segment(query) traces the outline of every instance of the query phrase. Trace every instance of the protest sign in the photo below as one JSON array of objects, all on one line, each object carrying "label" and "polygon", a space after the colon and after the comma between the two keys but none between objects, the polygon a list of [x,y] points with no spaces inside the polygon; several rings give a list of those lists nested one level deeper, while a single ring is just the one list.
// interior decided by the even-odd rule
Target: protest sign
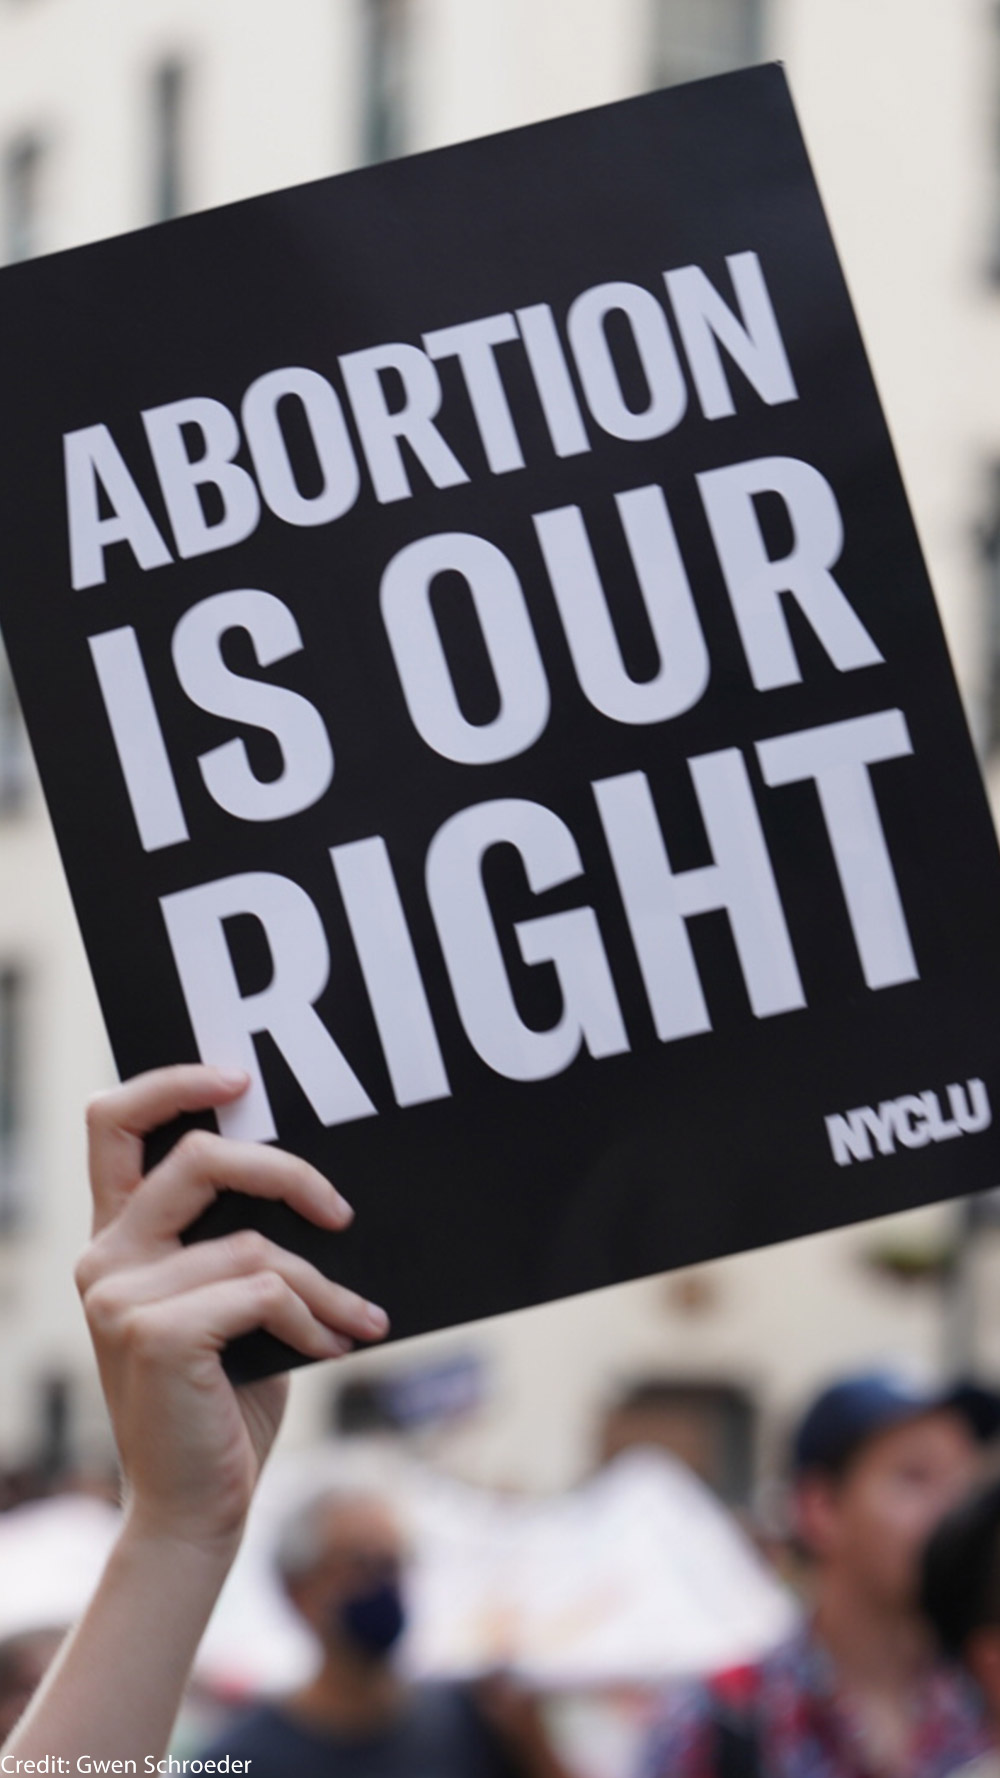
[{"label": "protest sign", "polygon": [[[892,448],[780,69],[764,67],[280,193],[6,270],[0,276],[2,625],[120,1070],[200,1056],[251,1071],[248,1094],[219,1118],[224,1132],[288,1144],[322,1167],[357,1204],[356,1227],[328,1239],[274,1207],[253,1218],[389,1308],[397,1334],[413,1333],[998,1182],[1000,875],[992,827]],[[247,1364],[273,1364],[277,1346],[257,1335]],[[248,1211],[227,1198],[200,1232]]]}]

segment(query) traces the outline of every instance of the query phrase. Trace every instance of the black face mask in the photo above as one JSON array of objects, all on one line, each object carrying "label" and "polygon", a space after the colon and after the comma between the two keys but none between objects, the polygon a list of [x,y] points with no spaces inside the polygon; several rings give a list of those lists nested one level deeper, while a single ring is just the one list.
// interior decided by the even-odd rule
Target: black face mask
[{"label": "black face mask", "polygon": [[399,1638],[405,1625],[406,1614],[399,1586],[395,1581],[385,1581],[364,1593],[353,1595],[332,1609],[332,1626],[355,1650],[374,1660],[384,1658]]}]

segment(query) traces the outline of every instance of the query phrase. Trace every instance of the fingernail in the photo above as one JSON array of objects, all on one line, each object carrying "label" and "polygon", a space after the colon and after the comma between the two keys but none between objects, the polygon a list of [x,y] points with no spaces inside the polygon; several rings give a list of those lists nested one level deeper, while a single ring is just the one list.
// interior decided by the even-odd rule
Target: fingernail
[{"label": "fingernail", "polygon": [[250,1078],[246,1071],[240,1070],[230,1070],[219,1068],[216,1072],[221,1084],[225,1087],[231,1089],[244,1088],[248,1083]]},{"label": "fingernail", "polygon": [[351,1352],[354,1348],[354,1341],[346,1336],[328,1330],[328,1342],[332,1356],[343,1356]]},{"label": "fingernail", "polygon": [[364,1319],[367,1327],[377,1333],[385,1332],[389,1325],[389,1319],[384,1309],[373,1303],[369,1302],[365,1304]]},{"label": "fingernail", "polygon": [[354,1218],[355,1212],[353,1207],[348,1200],[334,1188],[332,1188],[334,1197],[334,1209],[344,1223],[349,1222]]}]

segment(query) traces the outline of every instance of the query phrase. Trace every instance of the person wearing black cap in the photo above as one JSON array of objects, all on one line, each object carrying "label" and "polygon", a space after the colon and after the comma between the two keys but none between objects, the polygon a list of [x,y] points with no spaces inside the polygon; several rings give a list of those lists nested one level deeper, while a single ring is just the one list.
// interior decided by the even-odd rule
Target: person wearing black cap
[{"label": "person wearing black cap", "polygon": [[792,1497],[798,1537],[811,1559],[814,1582],[811,1613],[789,1640],[755,1665],[733,1670],[667,1699],[645,1747],[642,1778],[863,1778],[942,1778],[983,1751],[986,1741],[984,1718],[971,1685],[938,1658],[918,1603],[919,1556],[932,1527],[974,1484],[980,1470],[982,1443],[1000,1428],[1000,1398],[980,1389],[919,1390],[895,1374],[878,1372],[842,1378],[816,1398],[798,1426],[792,1449]]},{"label": "person wearing black cap", "polygon": [[992,1740],[991,1750],[962,1770],[965,1778],[1000,1778],[1000,1479],[994,1478],[946,1516],[932,1535],[923,1556],[920,1593],[921,1604],[946,1657],[962,1664],[975,1682],[984,1704]]}]

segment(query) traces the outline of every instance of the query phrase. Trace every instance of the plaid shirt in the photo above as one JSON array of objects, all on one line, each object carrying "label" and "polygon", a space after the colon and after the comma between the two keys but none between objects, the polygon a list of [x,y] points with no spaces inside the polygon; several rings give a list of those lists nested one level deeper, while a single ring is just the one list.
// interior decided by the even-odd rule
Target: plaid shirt
[{"label": "plaid shirt", "polygon": [[[838,1690],[832,1663],[807,1623],[757,1665],[733,1669],[703,1684],[685,1687],[668,1695],[653,1725],[641,1762],[641,1778],[717,1778],[721,1720],[750,1725],[757,1751],[757,1770],[768,1778],[879,1778],[878,1770],[867,1753],[859,1723],[846,1698]],[[954,1670],[940,1666],[931,1670],[915,1694],[910,1750],[901,1772],[908,1778],[943,1778],[984,1751],[988,1744],[983,1719],[970,1685]]]}]

